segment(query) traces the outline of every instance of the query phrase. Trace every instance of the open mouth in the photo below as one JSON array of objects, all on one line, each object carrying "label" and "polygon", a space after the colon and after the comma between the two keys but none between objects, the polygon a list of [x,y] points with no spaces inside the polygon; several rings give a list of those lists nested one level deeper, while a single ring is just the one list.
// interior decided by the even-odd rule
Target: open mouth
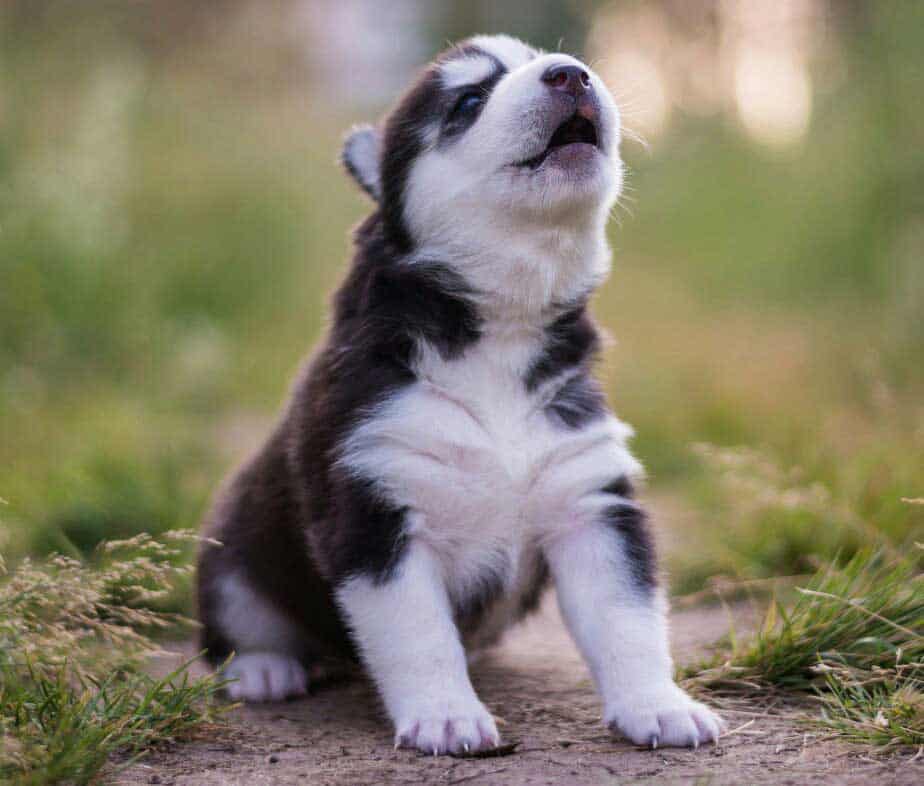
[{"label": "open mouth", "polygon": [[599,148],[598,133],[594,123],[581,115],[575,114],[560,125],[551,138],[546,148],[536,156],[519,163],[518,166],[534,169],[539,167],[554,150],[573,144],[588,144]]}]

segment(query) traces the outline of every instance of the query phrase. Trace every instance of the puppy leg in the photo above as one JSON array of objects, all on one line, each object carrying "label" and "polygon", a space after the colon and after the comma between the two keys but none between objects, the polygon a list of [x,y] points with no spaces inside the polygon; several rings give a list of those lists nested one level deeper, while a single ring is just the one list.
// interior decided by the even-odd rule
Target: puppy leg
[{"label": "puppy leg", "polygon": [[231,681],[226,688],[229,698],[251,702],[279,701],[306,694],[308,689],[308,674],[298,655],[304,648],[301,634],[294,622],[259,593],[239,574],[229,574],[218,579],[213,590],[217,595],[215,619],[210,621],[211,625],[218,626],[236,654],[224,670],[223,676]]},{"label": "puppy leg", "polygon": [[604,722],[615,732],[640,745],[696,746],[717,739],[723,726],[721,719],[705,706],[693,700],[673,682],[663,599],[655,585],[654,560],[643,514],[636,506],[616,495],[600,494],[587,521],[553,540],[546,550],[564,620],[591,670],[604,704]]},{"label": "puppy leg", "polygon": [[278,701],[306,694],[308,689],[308,676],[301,662],[293,656],[282,653],[270,652],[252,652],[235,656],[223,672],[223,676],[231,681],[226,688],[229,699],[253,702]]},{"label": "puppy leg", "polygon": [[479,750],[499,745],[499,737],[494,720],[474,692],[467,670],[465,653],[456,627],[438,559],[424,543],[411,540],[393,573],[382,579],[361,575],[350,578],[339,587],[337,596],[368,669],[376,683],[395,727],[395,745],[402,747],[413,747],[430,754]]}]

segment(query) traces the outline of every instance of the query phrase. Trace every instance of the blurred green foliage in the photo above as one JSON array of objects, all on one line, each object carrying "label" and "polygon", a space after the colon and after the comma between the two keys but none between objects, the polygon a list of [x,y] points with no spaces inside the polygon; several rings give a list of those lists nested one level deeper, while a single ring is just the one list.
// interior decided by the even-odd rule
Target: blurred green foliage
[{"label": "blurred green foliage", "polygon": [[[182,4],[164,3],[161,18],[144,4],[11,3],[0,14],[0,482],[8,555],[55,550],[85,552],[103,537],[194,526],[222,473],[260,439],[299,362],[323,331],[325,299],[347,265],[348,230],[369,208],[335,164],[341,133],[354,119],[347,109],[314,94],[305,73],[290,78],[269,42],[254,43],[243,66],[196,15],[182,28],[163,21]],[[694,589],[714,571],[759,575],[802,571],[814,553],[860,546],[834,513],[765,509],[745,523],[721,504],[713,475],[691,456],[691,442],[754,446],[829,488],[833,503],[854,510],[866,527],[900,542],[921,528],[922,516],[899,498],[923,495],[924,436],[924,111],[918,99],[924,68],[921,4],[883,2],[836,28],[848,73],[835,90],[817,96],[808,136],[790,149],[771,151],[748,139],[728,117],[679,117],[650,151],[626,142],[632,198],[613,226],[614,275],[597,302],[597,314],[620,342],[607,351],[605,372],[613,405],[638,430],[636,448],[650,469],[654,507],[665,512],[670,536],[698,547],[672,550],[678,589]],[[592,6],[562,4],[586,26]],[[444,35],[431,30],[436,50]]]}]

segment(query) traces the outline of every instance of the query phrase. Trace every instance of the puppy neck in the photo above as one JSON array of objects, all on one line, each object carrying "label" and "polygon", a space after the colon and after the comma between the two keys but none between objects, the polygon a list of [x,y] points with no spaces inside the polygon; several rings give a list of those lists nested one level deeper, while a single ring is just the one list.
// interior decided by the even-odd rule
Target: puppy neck
[{"label": "puppy neck", "polygon": [[408,264],[425,261],[439,261],[458,273],[472,290],[481,316],[485,321],[503,324],[529,326],[544,324],[575,303],[583,301],[605,280],[610,268],[611,255],[605,232],[607,212],[603,209],[570,217],[566,222],[557,217],[521,219],[513,223],[505,216],[493,217],[476,228],[458,226],[441,238],[431,238],[406,259]]}]

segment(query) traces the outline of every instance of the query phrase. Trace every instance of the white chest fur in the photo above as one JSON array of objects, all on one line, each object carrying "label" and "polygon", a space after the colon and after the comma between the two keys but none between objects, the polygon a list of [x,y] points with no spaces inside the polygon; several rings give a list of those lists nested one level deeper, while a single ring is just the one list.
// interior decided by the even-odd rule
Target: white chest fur
[{"label": "white chest fur", "polygon": [[411,509],[410,534],[427,542],[440,557],[451,594],[463,594],[488,571],[502,579],[510,592],[523,577],[521,566],[531,562],[529,553],[544,540],[581,523],[592,511],[596,492],[618,476],[638,474],[640,468],[624,445],[631,430],[610,415],[575,430],[549,418],[544,409],[557,386],[555,380],[529,394],[523,382],[525,371],[541,346],[541,331],[521,328],[491,329],[459,358],[445,362],[433,348],[422,346],[417,365],[418,382],[387,399],[347,440],[339,462],[364,478],[375,481],[394,503]]}]

